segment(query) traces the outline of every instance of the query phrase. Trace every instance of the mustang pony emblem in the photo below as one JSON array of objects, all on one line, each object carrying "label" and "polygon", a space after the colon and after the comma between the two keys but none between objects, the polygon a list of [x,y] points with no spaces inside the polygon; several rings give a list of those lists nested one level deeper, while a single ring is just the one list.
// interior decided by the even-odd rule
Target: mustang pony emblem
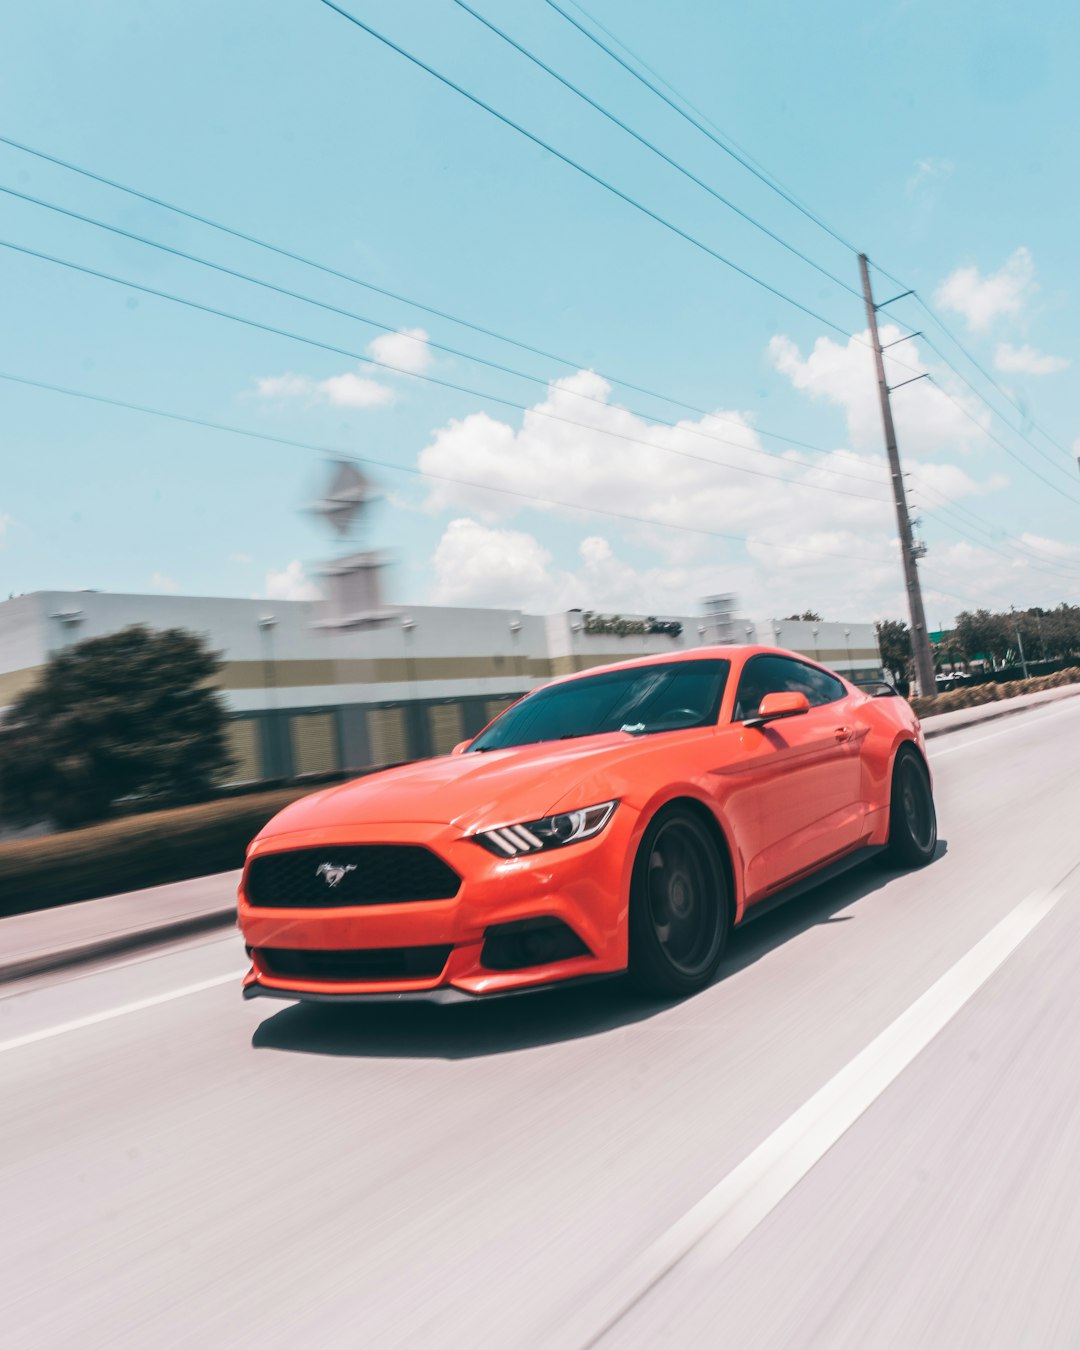
[{"label": "mustang pony emblem", "polygon": [[316,872],[316,876],[322,876],[328,887],[334,888],[339,884],[346,874],[356,870],[356,865],[337,865],[326,862],[319,865]]}]

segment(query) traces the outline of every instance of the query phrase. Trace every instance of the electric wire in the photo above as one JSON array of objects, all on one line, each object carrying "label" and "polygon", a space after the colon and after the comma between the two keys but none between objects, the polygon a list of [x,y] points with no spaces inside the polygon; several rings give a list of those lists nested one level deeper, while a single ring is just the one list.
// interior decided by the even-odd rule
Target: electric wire
[{"label": "electric wire", "polygon": [[452,2],[620,129],[741,218],[833,283],[861,301],[861,293],[736,204],[588,94],[464,0],[452,0]]},{"label": "electric wire", "polygon": [[[870,345],[745,269],[612,184],[531,132],[360,19],[331,0],[318,1],[413,64],[485,111],[646,215],[761,287],[847,338],[866,346]],[[1061,495],[1080,505],[1079,500],[1059,489],[1018,455],[1006,450],[1016,461]],[[934,382],[951,401],[956,403],[940,383]],[[560,8],[551,0],[545,0],[555,8]],[[992,437],[1002,448],[1006,448],[996,437]],[[915,369],[897,361],[902,368]]]},{"label": "electric wire", "polygon": [[[29,203],[264,289],[383,331],[408,338],[420,347],[428,346],[434,349],[546,388],[550,384],[547,379],[472,354],[432,339],[416,338],[376,319],[257,277],[58,204],[0,183],[0,192]],[[792,465],[791,461],[775,452],[716,435],[703,429],[669,421],[626,406],[625,411],[660,426],[766,458],[775,463]],[[848,478],[867,484],[880,484],[880,477],[827,466],[813,466],[817,472]],[[613,405],[603,398],[562,387],[559,392],[610,410]],[[414,374],[421,373],[390,365],[399,373]],[[739,423],[749,431],[754,431],[749,424]]]},{"label": "electric wire", "polygon": [[691,526],[532,493],[402,465],[337,447],[298,440],[263,431],[240,427],[77,389],[0,370],[0,380],[87,401],[246,438],[350,460],[383,470],[493,493],[529,502],[651,527],[670,530],[776,550],[806,554],[848,562],[873,562],[878,560],[861,555],[831,552],[793,543],[782,543],[701,527]]},{"label": "electric wire", "polygon": [[309,337],[200,302],[136,282],[0,238],[0,247],[208,314],[358,361],[363,364],[511,408],[523,413],[667,454],[702,463],[714,468],[724,468],[800,488],[881,503],[888,499],[774,474],[742,465],[736,465],[626,434],[609,428],[581,422],[558,414],[425,373],[404,371],[399,367],[348,348]]},{"label": "electric wire", "polygon": [[461,96],[638,211],[762,289],[811,318],[846,337],[851,336],[845,329],[745,268],[665,217],[526,128],[420,58],[331,0],[318,0],[325,6]]},{"label": "electric wire", "polygon": [[[592,369],[610,383],[667,403],[700,416],[714,417],[741,427],[743,423],[648,387],[621,378],[605,370],[598,370],[590,363],[550,352],[469,320],[393,291],[222,223],[64,159],[0,134],[0,143],[207,227],[387,298],[536,356],[577,370]],[[827,448],[761,427],[754,427],[759,435],[806,450],[829,453]]]},{"label": "electric wire", "polygon": [[930,383],[940,390],[949,401],[989,439],[993,442],[1015,461],[1036,477],[1057,494],[1076,505],[1080,505],[1080,499],[1065,491],[1035,468],[1030,462],[1019,455],[992,431],[980,423],[977,417],[945,388],[932,374],[927,374]]},{"label": "electric wire", "polygon": [[[546,4],[620,66],[738,163],[839,243],[853,252],[857,252],[854,245],[791,194],[783,185],[742,151],[735,149],[706,125],[707,119],[662,77],[574,0],[574,7],[662,83],[696,114],[692,117],[670,97],[621,57],[555,0],[545,0]],[[987,381],[1022,415],[1026,415],[1024,410],[960,341],[917,290],[912,289],[910,294]],[[925,340],[938,356],[997,417],[1002,416],[924,333]],[[1068,472],[1051,459],[1020,430],[1003,418],[1010,430],[1062,473]],[[1049,443],[1073,465],[1073,456],[1032,418],[1032,424]],[[907,292],[906,284],[879,265],[874,265],[881,274]]]},{"label": "electric wire", "polygon": [[724,152],[842,246],[856,254],[859,250],[818,215],[802,203],[773,176],[761,167],[726,134],[722,132],[681,94],[676,93],[670,84],[581,6],[575,2],[575,7],[624,50],[640,65],[675,94],[696,115],[692,118],[688,113],[572,16],[554,0],[544,0],[551,8],[680,116],[686,120]]}]

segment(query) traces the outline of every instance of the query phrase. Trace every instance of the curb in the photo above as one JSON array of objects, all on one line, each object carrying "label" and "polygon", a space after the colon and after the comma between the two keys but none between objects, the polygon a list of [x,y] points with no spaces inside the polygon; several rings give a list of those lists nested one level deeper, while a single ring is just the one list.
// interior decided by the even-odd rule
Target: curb
[{"label": "curb", "polygon": [[0,964],[0,985],[39,974],[87,963],[97,959],[155,946],[232,925],[236,919],[236,907],[188,917],[130,933],[95,939],[76,946]]},{"label": "curb", "polygon": [[[996,707],[994,703],[976,705],[968,711],[974,714],[982,714],[953,722],[946,726],[934,726],[923,723],[924,738],[929,739],[1020,714],[1051,703],[1061,702],[1071,695],[1080,695],[1080,685],[1068,688],[1068,693],[1064,694],[1054,691],[1047,691],[1054,696],[1044,697],[1036,697],[1019,707],[1008,705],[1016,700],[1001,700]],[[994,712],[982,711],[989,707],[994,707]],[[947,713],[936,716],[952,716]]]}]

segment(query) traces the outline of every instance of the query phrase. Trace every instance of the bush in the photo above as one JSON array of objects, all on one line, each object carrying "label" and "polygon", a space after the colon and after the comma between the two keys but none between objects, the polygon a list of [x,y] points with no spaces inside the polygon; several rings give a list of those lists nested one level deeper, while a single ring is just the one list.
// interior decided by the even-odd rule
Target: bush
[{"label": "bush", "polygon": [[1080,668],[1072,667],[1052,674],[1001,683],[992,682],[974,685],[926,697],[915,697],[910,700],[913,708],[920,718],[1008,699],[1024,694],[1034,693],[1080,682]]},{"label": "bush", "polygon": [[52,653],[36,684],[19,697],[0,723],[0,807],[8,820],[29,825],[48,818],[63,827],[84,825],[114,816],[120,803],[131,798],[148,799],[159,807],[205,801],[228,769],[224,704],[212,685],[222,665],[199,635],[179,629],[158,631],[137,625],[106,636],[88,639]]},{"label": "bush", "polygon": [[18,840],[0,846],[0,916],[42,909],[242,867],[247,844],[279,809],[311,792],[311,787],[293,787],[134,816],[54,835]]}]

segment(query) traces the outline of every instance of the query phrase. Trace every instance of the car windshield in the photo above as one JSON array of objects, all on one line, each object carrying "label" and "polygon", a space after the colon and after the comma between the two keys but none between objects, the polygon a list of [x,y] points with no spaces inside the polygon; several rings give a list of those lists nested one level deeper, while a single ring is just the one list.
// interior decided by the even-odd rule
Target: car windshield
[{"label": "car windshield", "polygon": [[620,731],[639,736],[715,724],[730,667],[727,660],[704,659],[645,665],[601,673],[536,690],[509,709],[472,742],[469,753]]}]

